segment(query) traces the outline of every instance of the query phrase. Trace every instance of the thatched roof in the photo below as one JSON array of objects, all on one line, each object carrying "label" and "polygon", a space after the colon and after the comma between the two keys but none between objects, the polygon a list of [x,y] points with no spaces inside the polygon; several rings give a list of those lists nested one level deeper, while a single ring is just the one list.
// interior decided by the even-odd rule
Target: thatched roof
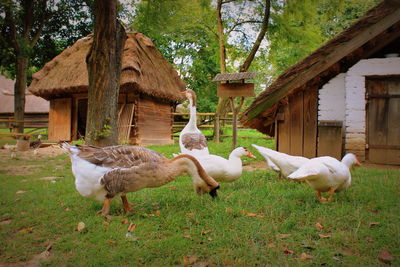
[{"label": "thatched roof", "polygon": [[[5,113],[14,114],[14,87],[15,81],[0,75],[0,113]],[[25,102],[25,113],[49,113],[49,102],[39,97],[32,95],[30,92],[26,91]]]},{"label": "thatched roof", "polygon": [[302,90],[309,88],[321,87],[325,83],[338,74],[346,71],[361,59],[373,57],[380,51],[392,43],[392,47],[400,47],[400,0],[385,0],[367,12],[365,16],[356,21],[345,30],[322,46],[310,55],[289,68],[285,71],[263,92],[262,92],[244,112],[240,119],[242,124],[268,134],[273,135],[273,127],[267,127],[269,124],[273,126],[274,118],[279,107],[286,103],[285,99],[290,95]]},{"label": "thatched roof", "polygon": [[[120,92],[134,92],[171,101],[181,100],[180,91],[185,90],[185,84],[180,78],[178,74],[171,64],[166,60],[156,48],[151,40],[143,34],[138,32],[128,33],[123,54],[122,65],[122,69],[120,81]],[[65,50],[48,63],[38,72],[33,75],[33,80],[28,90],[38,96],[49,99],[74,93],[86,93],[88,88],[88,77],[87,68],[85,60],[92,43],[92,36],[90,35],[79,40],[73,45]]]},{"label": "thatched roof", "polygon": [[224,73],[218,74],[214,77],[212,81],[214,82],[225,81],[233,81],[238,80],[251,79],[255,78],[256,74],[255,72],[240,72],[238,73]]}]

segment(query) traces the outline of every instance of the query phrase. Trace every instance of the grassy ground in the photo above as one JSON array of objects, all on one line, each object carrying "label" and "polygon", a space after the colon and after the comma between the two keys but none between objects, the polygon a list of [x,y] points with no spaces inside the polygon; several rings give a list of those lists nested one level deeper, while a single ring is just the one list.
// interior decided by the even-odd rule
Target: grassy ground
[{"label": "grassy ground", "polygon": [[[347,191],[337,194],[331,204],[320,204],[312,190],[305,184],[279,179],[274,173],[265,170],[245,171],[237,182],[221,185],[218,200],[212,200],[208,195],[196,196],[189,177],[182,177],[163,187],[144,190],[127,195],[134,209],[132,214],[124,214],[119,200],[113,200],[111,212],[113,218],[110,222],[95,214],[101,207],[101,203],[81,197],[74,188],[74,181],[70,168],[70,162],[66,155],[51,157],[24,157],[20,155],[12,159],[2,153],[0,161],[0,186],[1,190],[0,223],[0,264],[42,261],[44,266],[164,266],[175,265],[216,266],[252,266],[259,265],[282,266],[308,266],[313,265],[342,266],[374,266],[383,264],[378,255],[385,250],[396,259],[391,260],[392,265],[400,266],[400,207],[399,203],[400,171],[388,169],[374,169],[358,168],[353,173],[353,184]],[[230,150],[230,142],[218,144],[209,142],[211,153],[227,156]],[[254,139],[239,139],[239,145],[251,147],[251,143],[272,147],[272,141]],[[180,150],[177,145],[151,147],[169,157]],[[82,231],[76,231],[79,221],[86,225]],[[129,223],[137,225],[131,233],[127,231]],[[55,180],[50,177],[64,177]],[[246,160],[247,165],[253,160]]]}]

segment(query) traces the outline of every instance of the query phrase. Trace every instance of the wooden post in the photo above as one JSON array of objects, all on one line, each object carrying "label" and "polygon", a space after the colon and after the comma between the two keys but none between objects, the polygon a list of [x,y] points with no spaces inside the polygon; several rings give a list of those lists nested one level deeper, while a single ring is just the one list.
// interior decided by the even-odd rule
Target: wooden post
[{"label": "wooden post", "polygon": [[216,143],[220,143],[220,122],[219,118],[220,118],[218,114],[216,113],[215,112],[215,117],[214,124],[215,122],[214,129],[214,140]]},{"label": "wooden post", "polygon": [[241,97],[240,103],[238,107],[235,107],[234,99],[235,98],[231,97],[228,99],[230,100],[231,108],[233,113],[232,130],[232,149],[235,149],[237,145],[237,117],[240,110],[244,102],[244,97]]}]

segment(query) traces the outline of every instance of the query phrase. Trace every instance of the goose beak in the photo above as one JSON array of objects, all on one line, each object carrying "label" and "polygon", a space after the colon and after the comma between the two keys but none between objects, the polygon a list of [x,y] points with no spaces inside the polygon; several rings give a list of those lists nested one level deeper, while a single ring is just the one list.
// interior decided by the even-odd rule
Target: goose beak
[{"label": "goose beak", "polygon": [[249,150],[248,153],[246,156],[251,158],[256,159],[256,155],[255,157]]},{"label": "goose beak", "polygon": [[218,197],[217,191],[220,187],[219,184],[218,186],[212,189],[209,193],[210,195],[213,199]]}]

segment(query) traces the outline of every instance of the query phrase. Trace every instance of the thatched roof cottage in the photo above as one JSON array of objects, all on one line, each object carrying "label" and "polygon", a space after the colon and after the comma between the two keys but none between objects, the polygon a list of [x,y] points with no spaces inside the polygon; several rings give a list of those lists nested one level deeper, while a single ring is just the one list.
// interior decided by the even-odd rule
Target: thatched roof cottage
[{"label": "thatched roof cottage", "polygon": [[[180,92],[185,90],[185,84],[171,64],[165,60],[149,38],[138,32],[134,32],[127,35],[122,61],[122,69],[120,81],[119,109],[118,120],[120,143],[126,143],[143,145],[172,143],[172,109],[178,100],[182,100]],[[88,36],[79,40],[72,46],[50,61],[38,72],[33,75],[33,80],[28,90],[35,95],[50,100],[49,129],[49,139],[54,141],[67,140],[75,140],[85,136],[85,131],[87,108],[88,75],[85,60],[92,43],[92,37]]]},{"label": "thatched roof cottage", "polygon": [[400,0],[385,0],[370,10],[365,15],[307,57],[285,71],[262,93],[254,101],[241,117],[241,124],[275,137],[277,150],[290,154],[311,157],[329,155],[339,158],[345,153],[351,152],[356,154],[359,158],[373,163],[400,164],[400,55]]},{"label": "thatched roof cottage", "polygon": [[[25,127],[46,127],[47,125],[49,109],[49,101],[33,95],[28,91],[26,91],[25,100],[25,111],[24,118],[27,122],[25,123]],[[0,119],[14,119],[14,87],[15,81],[0,75]]]}]

